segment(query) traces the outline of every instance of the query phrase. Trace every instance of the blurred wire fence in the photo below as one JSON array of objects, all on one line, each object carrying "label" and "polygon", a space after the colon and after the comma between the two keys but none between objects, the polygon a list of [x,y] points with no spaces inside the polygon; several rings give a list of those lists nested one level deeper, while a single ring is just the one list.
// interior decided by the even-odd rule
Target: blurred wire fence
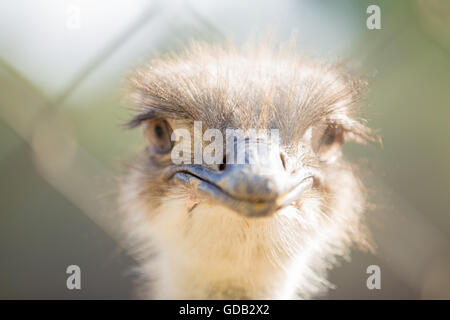
[{"label": "blurred wire fence", "polygon": [[[404,136],[389,129],[394,127],[412,133],[404,122],[404,111],[377,110],[376,106],[401,100],[403,94],[416,86],[430,96],[435,95],[435,90],[422,87],[425,82],[414,83],[409,87],[398,88],[399,96],[394,92],[398,81],[407,82],[409,76],[422,76],[436,84],[450,85],[449,71],[439,73],[440,68],[449,68],[449,51],[450,9],[447,1],[434,1],[398,2],[394,5],[379,1],[383,11],[383,32],[376,34],[364,30],[366,2],[344,1],[340,10],[332,1],[314,5],[312,1],[291,2],[283,8],[273,2],[242,4],[238,2],[217,5],[219,12],[210,4],[202,0],[185,3],[135,1],[132,17],[106,41],[100,38],[95,52],[76,62],[74,56],[67,57],[65,64],[75,63],[79,66],[71,76],[43,87],[35,81],[40,77],[35,71],[31,77],[20,66],[10,61],[15,52],[2,50],[11,42],[18,48],[17,42],[37,41],[32,33],[26,38],[12,40],[6,33],[14,34],[13,26],[2,26],[2,39],[10,39],[3,43],[0,53],[0,120],[25,143],[32,157],[36,170],[45,181],[113,237],[116,231],[112,216],[115,209],[114,195],[111,190],[117,170],[111,158],[126,157],[134,148],[127,145],[132,141],[138,146],[134,135],[121,140],[122,131],[117,125],[125,115],[125,111],[110,110],[104,105],[94,111],[78,106],[89,99],[80,98],[79,90],[88,87],[86,95],[111,95],[111,99],[117,99],[121,80],[117,81],[104,91],[99,83],[111,81],[107,77],[125,74],[129,67],[142,62],[140,56],[148,57],[156,49],[160,51],[191,38],[221,40],[231,35],[240,40],[256,31],[251,26],[266,25],[265,17],[271,17],[273,23],[283,18],[282,13],[289,11],[288,22],[279,24],[283,38],[289,37],[291,29],[302,19],[299,41],[300,48],[314,36],[318,39],[313,48],[326,49],[329,56],[340,55],[352,66],[369,73],[377,70],[384,73],[369,95],[369,117],[375,115],[377,125],[387,133],[388,153],[392,150],[389,144],[401,150]],[[444,281],[446,270],[450,270],[450,262],[446,258],[450,248],[449,242],[450,234],[449,202],[443,203],[437,210],[443,214],[419,213],[411,199],[415,194],[387,190],[403,190],[408,183],[419,182],[430,163],[411,160],[408,165],[410,170],[396,174],[397,180],[416,170],[419,179],[397,184],[381,177],[373,182],[375,189],[384,191],[380,199],[373,200],[381,204],[383,228],[374,227],[380,257],[411,287],[424,297],[450,297],[450,283]],[[430,44],[427,39],[432,39],[440,49],[430,49],[427,59],[436,59],[440,61],[428,69],[426,65],[421,67],[413,57],[405,53],[411,50],[425,52]],[[450,99],[447,93],[441,92],[440,96],[427,101],[442,107],[433,111],[436,116],[446,117],[448,126]],[[351,32],[352,27],[344,24],[336,27],[338,34],[323,37],[322,33],[333,30],[333,20],[352,18],[360,25],[361,31]],[[374,148],[369,154],[383,169],[397,154],[378,155]],[[83,12],[90,5],[82,1],[65,1],[62,10],[73,4],[81,9],[81,28],[84,28]],[[398,67],[394,74],[395,63],[407,58],[412,68],[424,68],[412,73]],[[450,171],[442,171],[441,191],[448,194],[450,183]],[[3,148],[0,156],[0,165],[16,148]],[[339,42],[351,44],[350,48],[331,50]],[[423,121],[422,113],[411,111],[410,117],[415,117],[417,122]],[[93,99],[92,104],[110,103],[109,98]],[[412,26],[411,16],[421,18],[422,24]],[[317,28],[304,38],[305,26]],[[77,125],[88,118],[90,129]],[[109,144],[114,151],[104,152],[103,142]],[[99,8],[106,14],[108,4],[100,2]],[[450,160],[448,149],[438,156]],[[418,30],[418,25],[425,26],[427,37]],[[447,129],[438,134],[447,139],[450,135]],[[45,38],[39,38],[42,46],[50,45]],[[445,27],[446,35],[433,36]],[[391,196],[389,202],[396,205],[386,204],[385,192]],[[365,151],[355,150],[355,154],[364,157]],[[378,97],[387,94],[391,102]],[[398,121],[382,120],[386,115]],[[438,120],[433,117],[429,122],[439,125]],[[410,38],[415,31],[419,40]],[[39,54],[32,63],[39,64]],[[324,21],[310,20],[321,16]],[[94,21],[90,21],[90,28],[96,27]],[[89,137],[95,130],[97,138]],[[239,29],[246,29],[245,35],[240,33]],[[127,153],[119,148],[126,145]],[[167,14],[175,9],[178,14]],[[55,56],[55,69],[59,65]],[[110,120],[110,125],[100,124]],[[426,197],[434,197],[424,191]],[[406,98],[405,105],[412,101]],[[115,141],[120,145],[115,150]],[[431,205],[425,201],[423,207]],[[68,18],[65,10],[62,16]],[[116,100],[114,107],[120,107]],[[94,146],[91,139],[97,139]],[[105,68],[113,71],[101,71]]]}]

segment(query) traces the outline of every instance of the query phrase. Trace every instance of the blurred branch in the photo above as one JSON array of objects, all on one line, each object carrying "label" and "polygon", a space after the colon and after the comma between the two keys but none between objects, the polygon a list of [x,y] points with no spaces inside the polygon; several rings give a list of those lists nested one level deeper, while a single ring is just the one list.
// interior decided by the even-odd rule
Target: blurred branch
[{"label": "blurred branch", "polygon": [[[28,105],[27,109],[5,106],[1,109],[0,116],[9,127],[30,146],[38,172],[51,186],[79,208],[92,220],[111,236],[117,239],[117,228],[112,223],[111,215],[116,210],[110,205],[105,207],[106,201],[102,202],[97,198],[108,193],[102,183],[98,183],[93,177],[105,178],[111,176],[111,172],[96,159],[80,146],[74,134],[70,132],[70,124],[59,111],[58,107],[71,95],[78,86],[128,40],[156,15],[160,7],[154,4],[143,11],[140,17],[114,39],[87,64],[67,87],[54,100],[50,100],[24,76],[9,64],[0,59],[0,66],[6,70],[13,78],[21,84],[22,88],[35,97],[27,103],[21,105]],[[36,105],[36,101],[43,102]]]},{"label": "blurred branch", "polygon": [[159,5],[153,4],[143,12],[129,27],[124,30],[98,53],[80,72],[61,94],[53,101],[54,105],[60,105],[81,83],[101,65],[119,48],[123,45],[146,24],[153,19],[161,8]]},{"label": "blurred branch", "polygon": [[194,18],[195,19],[200,22],[200,24],[205,28],[203,29],[208,31],[214,33],[212,34],[222,39],[226,38],[225,37],[222,31],[204,16],[197,11],[190,3],[187,3],[187,7],[190,12]]},{"label": "blurred branch", "polygon": [[368,218],[377,248],[377,255],[383,260],[410,286],[420,292],[424,285],[423,281],[427,278],[430,266],[443,257],[450,254],[449,250],[450,246],[449,240],[445,234],[428,221],[426,216],[411,206],[411,204],[380,179],[374,178],[370,181],[376,191],[373,201],[378,205]]},{"label": "blurred branch", "polygon": [[[100,180],[111,176],[111,172],[96,159],[80,146],[70,130],[70,124],[65,117],[56,110],[56,105],[41,94],[38,89],[23,77],[13,68],[0,59],[0,66],[7,69],[13,80],[7,82],[10,87],[14,81],[19,82],[21,91],[31,93],[27,99],[30,107],[26,109],[7,105],[3,101],[0,113],[0,117],[6,125],[25,141],[30,148],[38,172],[52,187],[85,213],[88,217],[115,239],[117,239],[116,227],[110,223],[114,220],[109,217],[113,212],[113,206],[106,206],[106,201],[100,201],[99,197],[106,193],[105,187]],[[54,108],[54,112],[45,111],[45,117],[41,115],[42,109],[33,109],[32,105],[39,101]],[[33,123],[34,119],[39,115],[39,122]]]}]

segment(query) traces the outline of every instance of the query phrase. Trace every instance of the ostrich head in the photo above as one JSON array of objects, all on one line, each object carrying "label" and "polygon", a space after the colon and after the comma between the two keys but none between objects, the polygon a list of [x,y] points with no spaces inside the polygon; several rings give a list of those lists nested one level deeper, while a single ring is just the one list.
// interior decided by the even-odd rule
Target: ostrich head
[{"label": "ostrich head", "polygon": [[[136,114],[130,123],[131,127],[143,126],[147,144],[145,149],[134,161],[121,186],[120,204],[124,213],[124,228],[130,248],[139,259],[142,274],[149,280],[143,288],[146,297],[167,298],[308,298],[327,287],[326,270],[334,264],[337,256],[347,256],[351,244],[366,246],[366,242],[361,221],[365,206],[362,188],[350,164],[341,159],[341,147],[345,140],[363,142],[369,138],[369,130],[355,117],[356,107],[363,84],[335,66],[307,59],[286,48],[276,49],[266,46],[241,49],[194,44],[183,52],[154,59],[133,76],[131,95],[136,106]],[[228,136],[227,130],[234,129],[242,133],[220,147],[207,147],[215,140],[206,134],[208,128]],[[212,154],[215,162],[194,159],[199,145],[204,155]],[[254,134],[262,129],[277,133],[278,140]],[[181,144],[196,136],[200,139],[180,149]],[[233,151],[243,156],[243,162],[233,161]],[[184,162],[174,161],[174,154],[183,154]]]}]

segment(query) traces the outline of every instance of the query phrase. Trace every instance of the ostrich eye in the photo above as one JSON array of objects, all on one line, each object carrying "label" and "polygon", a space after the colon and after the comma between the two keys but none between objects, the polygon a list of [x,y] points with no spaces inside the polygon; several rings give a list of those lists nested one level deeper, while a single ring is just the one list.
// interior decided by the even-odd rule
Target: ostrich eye
[{"label": "ostrich eye", "polygon": [[333,162],[340,154],[341,148],[343,144],[344,140],[344,134],[343,130],[339,126],[333,125],[329,125],[324,131],[322,136],[320,142],[318,153],[319,153],[320,161],[325,162]]},{"label": "ostrich eye", "polygon": [[162,155],[170,152],[173,146],[173,142],[171,140],[172,129],[167,121],[163,119],[152,119],[147,122],[145,130],[145,134],[147,142],[149,148],[153,153]]}]

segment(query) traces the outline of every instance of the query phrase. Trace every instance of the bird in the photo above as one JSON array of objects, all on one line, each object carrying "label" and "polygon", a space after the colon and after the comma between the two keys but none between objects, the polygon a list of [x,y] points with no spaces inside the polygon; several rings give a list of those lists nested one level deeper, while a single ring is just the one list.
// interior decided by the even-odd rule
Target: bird
[{"label": "bird", "polygon": [[[371,250],[372,245],[366,225],[367,195],[358,173],[358,167],[342,155],[343,142],[367,143],[375,138],[360,114],[361,101],[367,86],[366,80],[349,72],[342,64],[309,57],[298,52],[295,44],[249,43],[242,45],[193,42],[182,49],[156,56],[133,72],[129,80],[128,94],[132,107],[132,117],[128,124],[130,128],[141,127],[145,140],[141,151],[134,156],[120,181],[119,203],[122,232],[128,249],[138,262],[140,278],[138,287],[139,297],[146,299],[309,299],[322,296],[332,285],[327,279],[328,271],[342,259],[348,258],[352,248]],[[181,140],[178,132],[202,135],[209,128],[226,136],[226,130],[240,130],[248,135],[237,136],[223,149],[214,147],[220,159],[212,163],[193,161],[195,147],[180,148]],[[270,140],[265,136],[255,136],[253,129],[278,132],[278,140]],[[174,162],[174,151],[184,149],[184,163]],[[243,162],[234,161],[230,155],[233,150],[244,155]],[[200,139],[200,146],[206,150],[208,139]]]}]

